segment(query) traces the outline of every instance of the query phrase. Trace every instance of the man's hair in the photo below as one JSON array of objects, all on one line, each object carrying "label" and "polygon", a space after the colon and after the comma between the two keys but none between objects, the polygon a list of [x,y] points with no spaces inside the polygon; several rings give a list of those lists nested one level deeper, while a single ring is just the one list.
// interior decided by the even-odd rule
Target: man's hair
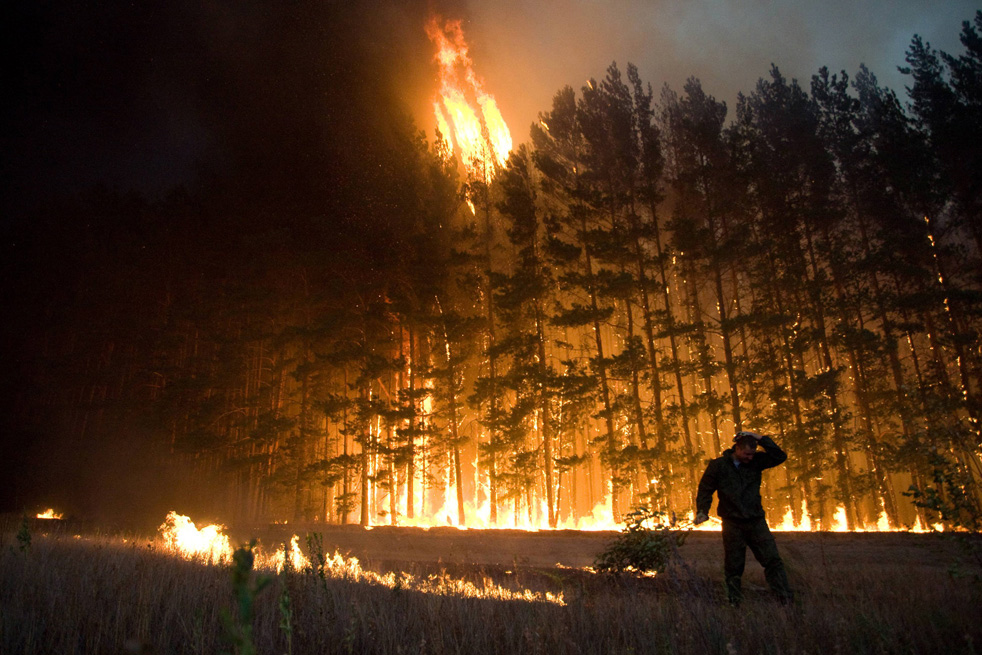
[{"label": "man's hair", "polygon": [[756,438],[751,435],[745,434],[741,435],[737,435],[734,439],[735,446],[742,446],[751,448],[756,449],[758,442]]}]

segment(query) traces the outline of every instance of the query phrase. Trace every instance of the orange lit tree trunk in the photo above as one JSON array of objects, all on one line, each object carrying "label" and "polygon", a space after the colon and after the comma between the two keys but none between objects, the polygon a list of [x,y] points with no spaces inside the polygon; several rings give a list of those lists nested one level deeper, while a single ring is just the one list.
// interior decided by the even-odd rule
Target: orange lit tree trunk
[{"label": "orange lit tree trunk", "polygon": [[472,181],[469,187],[483,224],[475,247],[480,263],[480,294],[483,300],[484,325],[482,330],[484,343],[482,355],[486,368],[485,375],[479,375],[474,392],[468,401],[481,413],[480,423],[487,432],[487,441],[478,446],[487,471],[489,488],[490,522],[493,526],[499,524],[499,515],[501,476],[501,458],[509,447],[505,442],[502,428],[504,419],[502,403],[504,393],[498,359],[498,320],[495,302],[495,271],[494,252],[497,242],[490,186],[482,181]]},{"label": "orange lit tree trunk", "polygon": [[406,482],[407,486],[406,499],[406,516],[410,519],[415,518],[415,496],[414,492],[416,471],[416,444],[415,440],[418,430],[418,422],[416,392],[416,379],[418,366],[415,330],[412,326],[408,326],[409,343],[408,410],[409,415],[408,424],[406,450]]},{"label": "orange lit tree trunk", "polygon": [[470,359],[474,346],[474,333],[480,324],[476,317],[467,318],[448,308],[446,310],[438,297],[437,304],[440,325],[438,329],[442,347],[435,349],[439,365],[434,366],[430,373],[434,383],[434,396],[438,404],[437,416],[447,423],[445,428],[437,432],[441,434],[448,433],[449,440],[448,444],[455,482],[458,525],[466,525],[465,498],[461,447],[466,440],[461,433],[461,425],[464,419],[464,368]]},{"label": "orange lit tree trunk", "polygon": [[364,414],[358,419],[362,425],[360,439],[361,443],[360,464],[360,524],[364,527],[370,525],[370,496],[369,481],[372,446],[372,422],[368,414],[368,407],[371,402],[371,380],[364,380],[360,386],[360,413]]},{"label": "orange lit tree trunk", "polygon": [[532,162],[527,148],[523,146],[512,153],[507,168],[501,176],[502,200],[500,207],[503,217],[510,221],[509,238],[517,250],[517,261],[514,274],[509,278],[504,296],[512,330],[512,338],[521,341],[531,340],[531,347],[515,349],[515,369],[522,371],[523,384],[529,386],[539,418],[536,422],[541,440],[548,521],[550,528],[558,525],[554,446],[554,420],[552,406],[554,372],[548,363],[546,345],[547,341],[544,305],[552,296],[551,290],[553,282],[544,265],[541,245],[544,229],[536,204]]}]

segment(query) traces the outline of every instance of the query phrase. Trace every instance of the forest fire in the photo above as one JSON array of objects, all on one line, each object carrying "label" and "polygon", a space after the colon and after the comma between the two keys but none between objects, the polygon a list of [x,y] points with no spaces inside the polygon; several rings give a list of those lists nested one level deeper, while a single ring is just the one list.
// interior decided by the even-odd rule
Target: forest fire
[{"label": "forest fire", "polygon": [[469,176],[487,183],[493,178],[496,167],[503,167],[512,148],[512,137],[493,96],[484,90],[482,82],[475,73],[459,20],[445,20],[433,15],[426,24],[426,32],[438,50],[436,58],[439,64],[439,98],[434,103],[434,112],[438,128],[451,152],[456,153]]},{"label": "forest fire", "polygon": [[[899,3],[889,11],[752,3],[531,3],[132,3],[123,10],[92,3],[15,2],[6,15],[11,28],[0,230],[4,309],[0,481],[0,655],[7,653],[574,653],[959,653],[982,640],[982,261],[982,11],[965,3]],[[741,540],[753,552],[737,585]],[[904,29],[917,33],[902,53]]]},{"label": "forest fire", "polygon": [[772,530],[784,532],[811,532],[820,531],[844,533],[849,532],[908,532],[917,533],[940,532],[944,530],[943,525],[939,523],[927,526],[920,521],[920,517],[916,518],[914,524],[910,526],[895,526],[891,525],[885,513],[880,512],[875,523],[860,525],[850,529],[846,509],[842,504],[837,507],[831,522],[828,526],[822,526],[812,521],[807,506],[803,501],[800,514],[800,520],[796,523],[792,510],[789,508],[779,522],[774,522],[771,526]]},{"label": "forest fire", "polygon": [[[448,499],[441,507],[423,516],[412,519],[400,517],[399,525],[418,528],[455,527],[462,530],[471,529],[497,529],[537,531],[549,528],[547,521],[547,509],[542,502],[538,507],[532,508],[532,512],[523,512],[511,515],[508,521],[497,523],[491,520],[491,510],[489,502],[479,504],[465,503],[466,523],[462,524],[454,520],[456,509],[450,499],[455,498],[455,488],[449,487],[444,494],[444,498]],[[597,503],[592,510],[581,515],[560,519],[555,528],[561,530],[577,530],[593,532],[621,530],[624,526],[614,520],[610,510],[609,500],[604,500]]]},{"label": "forest fire", "polygon": [[[504,171],[513,143],[496,101],[476,74],[460,21],[431,16],[424,28],[435,47],[440,79],[433,111],[442,140],[466,174],[441,216],[419,233],[440,233],[466,256],[444,278],[463,281],[430,291],[429,280],[413,278],[434,262],[367,282],[355,295],[310,308],[300,329],[297,316],[282,316],[282,340],[261,336],[241,345],[250,362],[244,383],[252,400],[201,422],[225,448],[226,464],[248,466],[237,496],[251,515],[343,524],[522,529],[619,530],[629,509],[643,505],[668,515],[687,515],[705,458],[720,456],[743,425],[778,435],[790,459],[764,491],[774,531],[925,531],[938,517],[907,501],[905,489],[930,485],[932,460],[881,459],[922,438],[907,411],[909,388],[932,389],[931,374],[950,385],[957,358],[946,364],[930,332],[897,338],[885,304],[876,313],[884,341],[899,349],[894,362],[839,334],[874,320],[846,300],[880,292],[884,273],[852,281],[812,251],[835,243],[829,232],[815,233],[786,197],[778,202],[803,238],[774,244],[766,240],[773,227],[765,211],[716,215],[708,197],[733,192],[690,185],[701,161],[724,156],[724,132],[713,122],[715,143],[706,145],[689,134],[695,116],[723,115],[725,108],[693,86],[682,97],[666,95],[658,108],[634,68],[625,76],[613,65],[605,79],[561,92],[533,130],[534,156]],[[197,530],[188,519],[173,517],[171,545],[182,553],[207,559],[228,557],[229,545],[216,525]],[[834,279],[835,306],[811,298],[796,266],[807,252],[815,280]],[[455,228],[474,219],[460,205],[463,197],[475,215],[474,187],[483,187],[481,216],[464,243]],[[716,254],[733,233],[749,234],[740,263]],[[317,332],[315,313],[345,306],[335,319],[341,328]],[[378,318],[364,309],[364,297],[385,298],[389,304]],[[971,457],[949,462],[958,474],[971,481]],[[843,224],[841,238],[869,242],[868,236]],[[783,109],[760,107],[756,120],[763,125]],[[925,325],[948,314],[944,303],[924,315]],[[935,406],[925,394],[921,401],[924,419],[934,417]],[[266,366],[271,350],[290,375]],[[967,428],[968,411],[954,418],[950,430]],[[919,365],[926,352],[935,354],[932,369]],[[690,244],[693,233],[716,243]],[[719,530],[712,520],[698,530]],[[216,339],[214,361],[223,361]],[[663,168],[661,150],[672,154]]]},{"label": "forest fire", "polygon": [[[787,457],[763,478],[762,505],[774,531],[874,531],[979,529],[982,493],[978,447],[982,394],[978,248],[971,248],[969,217],[927,191],[938,170],[915,184],[881,153],[919,151],[921,128],[880,133],[885,125],[907,125],[902,107],[865,71],[853,84],[817,77],[812,94],[776,69],[740,104],[738,121],[696,80],[658,94],[637,68],[613,66],[578,89],[564,85],[515,149],[496,100],[484,86],[460,22],[435,16],[408,26],[426,50],[417,67],[440,74],[426,89],[444,144],[423,139],[410,115],[392,131],[372,112],[337,108],[330,119],[357,116],[376,140],[326,139],[324,148],[364,142],[346,157],[298,157],[296,162],[333,162],[337,171],[309,170],[326,195],[344,180],[339,197],[270,193],[272,205],[298,198],[284,213],[226,211],[230,224],[193,212],[183,218],[203,232],[181,241],[168,232],[170,205],[125,209],[132,220],[110,221],[117,201],[99,197],[70,211],[106,231],[122,230],[134,270],[93,255],[81,280],[92,314],[76,309],[35,337],[38,397],[60,410],[46,419],[46,402],[23,396],[30,429],[146,465],[163,483],[143,486],[195,495],[168,500],[242,522],[509,530],[618,530],[635,507],[687,521],[706,462],[723,457],[737,432],[752,429],[772,438]],[[222,560],[232,547],[220,526],[199,527],[174,513],[163,530],[169,549],[190,557]],[[70,252],[83,235],[28,234]],[[215,268],[184,270],[194,248],[195,262],[224,257]],[[121,298],[144,298],[160,312],[140,312]],[[293,127],[263,139],[275,151]],[[338,92],[331,101],[378,103]],[[44,489],[36,508],[60,495]],[[924,198],[895,196],[907,187]],[[65,286],[56,275],[44,288]],[[121,439],[134,451],[115,452]]]}]

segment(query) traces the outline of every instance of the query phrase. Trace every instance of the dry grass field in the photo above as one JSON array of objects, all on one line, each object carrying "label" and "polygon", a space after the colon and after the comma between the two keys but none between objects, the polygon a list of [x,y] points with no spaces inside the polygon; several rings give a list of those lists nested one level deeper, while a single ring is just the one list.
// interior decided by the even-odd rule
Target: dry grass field
[{"label": "dry grass field", "polygon": [[[32,521],[30,547],[17,537],[21,519],[9,516],[0,526],[0,653],[197,653],[248,652],[251,644],[257,653],[597,653],[892,653],[973,653],[982,648],[982,567],[964,540],[936,534],[781,533],[776,536],[798,596],[795,606],[787,609],[770,599],[760,568],[750,559],[746,577],[747,599],[738,610],[724,603],[721,586],[721,549],[718,533],[693,533],[681,549],[682,562],[654,578],[608,578],[584,570],[616,533],[428,530],[315,526],[322,537],[324,554],[342,554],[318,572],[253,572],[268,577],[271,583],[255,595],[255,615],[248,643],[231,641],[236,615],[230,565],[187,561],[165,551],[151,535],[100,534],[65,523]],[[233,543],[259,537],[259,555],[298,532],[313,531],[314,526],[276,526],[230,531]]]}]

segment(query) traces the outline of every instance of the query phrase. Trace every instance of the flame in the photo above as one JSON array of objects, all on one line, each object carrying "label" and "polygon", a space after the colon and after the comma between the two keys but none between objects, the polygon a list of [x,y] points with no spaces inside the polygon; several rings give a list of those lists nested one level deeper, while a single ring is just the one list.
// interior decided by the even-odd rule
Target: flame
[{"label": "flame", "polygon": [[439,65],[440,90],[438,99],[433,102],[437,127],[451,152],[458,155],[467,173],[474,178],[489,182],[494,176],[496,168],[504,166],[513,145],[512,137],[493,96],[484,90],[482,81],[475,75],[459,20],[444,20],[432,15],[425,26],[427,35],[437,48],[436,60]]},{"label": "flame", "polygon": [[[416,518],[410,519],[405,515],[406,490],[403,484],[397,493],[397,512],[393,523],[400,526],[421,528],[454,527],[461,530],[476,529],[496,529],[536,531],[548,529],[548,510],[543,499],[532,506],[531,517],[527,506],[523,506],[516,512],[512,501],[499,505],[498,522],[493,525],[490,520],[490,503],[485,493],[479,502],[465,501],[466,524],[459,524],[456,502],[456,485],[451,479],[443,483],[438,501],[427,504],[424,512],[417,512]],[[230,559],[232,552],[228,537],[223,534],[223,526],[211,524],[198,530],[190,518],[171,511],[159,529],[166,548],[185,558],[213,562],[223,562]],[[903,532],[924,533],[944,531],[943,524],[924,525],[918,517],[913,525],[891,525],[883,510],[878,514],[876,522],[849,529],[845,506],[838,505],[828,526],[813,522],[807,503],[802,500],[799,523],[795,523],[793,513],[789,507],[781,520],[769,524],[774,532]],[[612,516],[610,498],[599,500],[588,515],[559,519],[558,530],[597,531],[621,531],[625,527]],[[309,570],[312,564],[299,548],[299,537],[294,534],[288,546],[282,546],[273,553],[257,550],[255,566],[259,569],[281,572],[288,558],[292,568],[298,571]],[[710,520],[691,529],[697,531],[719,532],[722,526],[719,518],[710,515]],[[416,478],[417,490],[425,495],[423,474]],[[694,513],[690,512],[680,518],[692,521]],[[387,516],[379,524],[391,522],[392,518]]]},{"label": "flame", "polygon": [[833,518],[833,523],[830,531],[835,532],[848,532],[848,521],[845,507],[843,505],[839,505],[836,510],[835,514]]},{"label": "flame", "polygon": [[[193,521],[187,516],[171,511],[158,529],[166,549],[177,555],[187,559],[212,563],[223,563],[231,560],[233,550],[228,536],[223,533],[224,526],[213,524],[198,529]],[[294,533],[288,546],[282,545],[272,554],[265,554],[260,550],[256,552],[255,568],[282,573],[288,561],[293,570],[300,571],[312,569],[311,561],[302,553],[299,544],[299,536]]]},{"label": "flame", "polygon": [[776,531],[812,531],[812,527],[811,520],[805,501],[802,501],[801,510],[801,514],[802,518],[800,523],[796,524],[794,520],[794,515],[790,506],[788,508],[785,514],[780,522],[773,525],[772,529]]},{"label": "flame", "polygon": [[260,568],[268,568],[275,569],[277,573],[281,573],[284,569],[288,560],[293,571],[303,571],[312,568],[311,562],[301,551],[299,545],[299,536],[295,534],[291,539],[289,547],[281,547],[272,555],[268,563],[262,562],[259,565]]},{"label": "flame", "polygon": [[936,523],[927,528],[922,522],[920,516],[918,516],[911,532],[923,533],[938,532],[944,532],[945,530],[944,525],[940,523]]},{"label": "flame", "polygon": [[[282,546],[270,556],[258,552],[255,561],[255,569],[282,573],[288,560],[293,569],[300,572],[316,572],[320,575],[357,582],[363,582],[395,589],[407,589],[424,594],[473,598],[550,603],[565,606],[564,593],[536,592],[526,589],[508,589],[497,584],[487,577],[477,582],[453,578],[444,574],[423,577],[404,572],[379,573],[362,568],[357,558],[343,556],[337,552],[322,557],[316,566],[300,551],[298,534],[293,536],[288,547]],[[171,510],[159,530],[165,544],[171,551],[189,559],[222,562],[229,560],[232,554],[228,537],[223,534],[223,526],[209,525],[199,530],[190,518]]]},{"label": "flame", "polygon": [[59,520],[63,518],[63,513],[55,513],[54,509],[49,508],[45,512],[36,514],[36,518],[41,519],[54,519]]},{"label": "flame", "polygon": [[596,504],[588,515],[559,521],[558,529],[566,529],[586,531],[618,531],[623,530],[624,526],[616,522],[614,519],[609,499],[605,499],[600,501]]},{"label": "flame", "polygon": [[[397,523],[401,526],[422,528],[426,529],[438,527],[455,527],[461,530],[474,529],[486,529],[523,530],[533,532],[548,529],[548,509],[545,500],[540,500],[532,509],[532,519],[530,520],[527,506],[523,506],[516,516],[511,501],[499,506],[498,523],[492,524],[490,518],[490,504],[486,497],[479,503],[465,501],[466,525],[459,524],[456,501],[456,487],[452,482],[446,485],[442,503],[435,510],[427,511],[426,515],[409,520],[400,514]],[[609,499],[599,501],[588,515],[569,517],[559,520],[556,529],[561,530],[596,531],[621,531],[624,526],[614,520]],[[402,506],[405,501],[405,492],[399,494],[399,502]]]},{"label": "flame", "polygon": [[[842,504],[837,506],[829,526],[824,527],[820,524],[813,524],[806,501],[802,500],[800,513],[801,519],[797,524],[790,506],[780,521],[770,525],[772,531],[783,532],[837,532],[841,533],[850,532],[856,533],[877,532],[903,532],[924,533],[941,531],[945,528],[940,524],[935,524],[926,528],[918,517],[912,526],[895,526],[890,523],[885,513],[881,510],[878,515],[876,522],[858,526],[849,530],[846,509]],[[701,531],[721,531],[721,522],[715,517],[709,517],[713,520],[704,523],[693,529]]]},{"label": "flame", "polygon": [[229,560],[233,554],[228,537],[223,534],[224,527],[219,525],[208,525],[199,530],[188,516],[181,515],[174,511],[170,511],[164,522],[158,529],[166,547],[178,554],[188,559],[196,559],[212,562],[220,562]]},{"label": "flame", "polygon": [[456,597],[550,603],[562,606],[566,605],[563,592],[536,592],[526,589],[509,589],[496,584],[488,576],[476,582],[453,578],[446,574],[423,576],[414,575],[407,572],[390,572],[384,574],[362,568],[358,559],[354,557],[345,557],[336,551],[331,555],[325,556],[323,562],[318,568],[318,572],[326,576],[357,582],[364,582],[393,589],[405,589],[424,594]]}]

